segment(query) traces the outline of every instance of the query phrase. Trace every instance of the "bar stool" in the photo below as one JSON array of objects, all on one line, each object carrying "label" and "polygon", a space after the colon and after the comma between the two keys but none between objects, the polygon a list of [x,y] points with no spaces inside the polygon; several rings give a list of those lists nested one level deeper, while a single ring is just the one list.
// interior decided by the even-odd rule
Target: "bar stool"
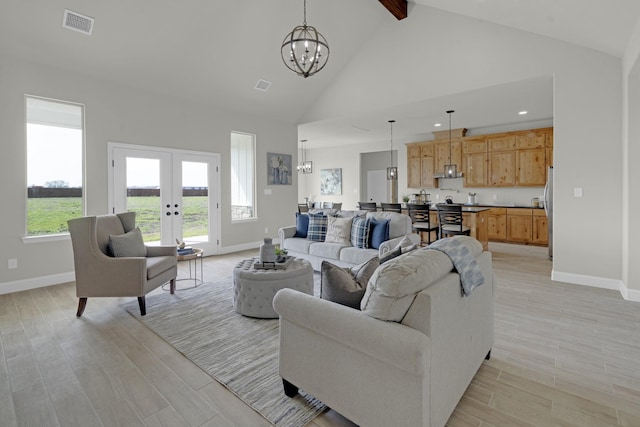
[{"label": "bar stool", "polygon": [[359,210],[376,211],[377,209],[376,202],[358,202],[358,206]]},{"label": "bar stool", "polygon": [[436,204],[438,213],[438,220],[440,231],[440,236],[442,237],[454,235],[465,235],[469,236],[471,231],[470,227],[463,225],[462,210],[462,204],[442,204]]},{"label": "bar stool", "polygon": [[[435,240],[438,240],[439,236],[439,225],[430,223],[430,215],[429,204],[407,204],[408,213],[411,218],[413,232],[418,233],[421,239],[421,245],[432,243],[432,232],[435,232],[436,236]],[[425,241],[423,232],[427,234],[427,240]]]},{"label": "bar stool", "polygon": [[390,212],[394,212],[401,213],[401,204],[399,203],[381,203],[382,212],[383,211]]}]

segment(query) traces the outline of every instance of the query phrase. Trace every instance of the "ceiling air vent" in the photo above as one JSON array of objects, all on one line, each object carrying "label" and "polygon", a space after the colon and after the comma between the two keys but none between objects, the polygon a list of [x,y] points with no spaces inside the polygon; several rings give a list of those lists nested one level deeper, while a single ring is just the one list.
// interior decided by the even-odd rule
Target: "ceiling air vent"
[{"label": "ceiling air vent", "polygon": [[256,83],[255,89],[262,91],[267,91],[271,84],[271,82],[261,79]]},{"label": "ceiling air vent", "polygon": [[64,13],[63,22],[63,27],[65,28],[83,33],[87,35],[91,35],[94,21],[94,19],[90,17],[65,9]]}]

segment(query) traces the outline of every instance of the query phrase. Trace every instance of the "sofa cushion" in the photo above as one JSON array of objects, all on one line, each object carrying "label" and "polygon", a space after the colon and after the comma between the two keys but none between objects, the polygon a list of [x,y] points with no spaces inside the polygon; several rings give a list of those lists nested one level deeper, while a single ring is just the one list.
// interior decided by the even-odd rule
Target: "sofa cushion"
[{"label": "sofa cushion", "polygon": [[368,248],[369,237],[370,233],[370,221],[368,218],[354,217],[352,221],[351,236],[351,245],[356,248]]},{"label": "sofa cushion", "polygon": [[328,220],[327,216],[320,214],[309,214],[309,225],[307,233],[307,239],[312,241],[323,242],[326,236]]},{"label": "sofa cushion", "polygon": [[355,210],[340,210],[334,215],[341,218],[352,218],[357,216],[360,217],[364,218],[366,214],[367,211]]},{"label": "sofa cushion", "polygon": [[140,229],[136,228],[126,233],[118,235],[109,235],[109,247],[111,254],[116,257],[146,257],[146,250]]},{"label": "sofa cushion", "polygon": [[418,249],[402,255],[380,265],[370,279],[364,296],[361,302],[361,308],[364,313],[372,317],[387,321],[401,321],[415,298],[416,294],[453,270],[453,265],[449,257],[442,252],[425,249]]},{"label": "sofa cushion", "polygon": [[326,242],[318,243],[320,242],[315,242],[309,246],[309,254],[312,255],[327,259],[333,259],[337,260],[340,259],[340,253],[344,248],[348,248],[349,246],[343,244],[337,243]]},{"label": "sofa cushion", "polygon": [[305,238],[307,237],[308,228],[309,224],[309,215],[302,213],[296,213],[296,231],[294,237],[298,237]]},{"label": "sofa cushion", "polygon": [[352,218],[348,218],[328,217],[327,229],[325,241],[326,242],[340,243],[346,245],[351,245],[351,236]]},{"label": "sofa cushion", "polygon": [[360,309],[360,302],[364,294],[369,279],[372,275],[379,264],[377,256],[359,265],[349,268],[345,268],[339,267],[327,261],[323,261],[321,267],[321,298],[357,309]]},{"label": "sofa cushion", "polygon": [[356,248],[352,246],[343,248],[340,252],[340,261],[354,265],[363,263],[370,259],[370,258],[378,256],[378,250],[370,249]]},{"label": "sofa cushion", "polygon": [[370,239],[369,244],[371,248],[378,249],[381,243],[389,239],[389,227],[390,219],[380,219],[373,217],[370,220]]},{"label": "sofa cushion", "polygon": [[309,240],[306,238],[288,238],[281,244],[284,249],[289,250],[294,252],[303,253],[309,253],[309,248],[314,242]]}]

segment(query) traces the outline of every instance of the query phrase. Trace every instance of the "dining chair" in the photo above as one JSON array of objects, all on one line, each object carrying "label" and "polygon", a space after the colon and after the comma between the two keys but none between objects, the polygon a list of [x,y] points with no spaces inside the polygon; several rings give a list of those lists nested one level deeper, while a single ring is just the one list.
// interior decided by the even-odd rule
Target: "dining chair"
[{"label": "dining chair", "polygon": [[308,205],[306,204],[298,204],[298,212],[301,213],[307,213],[309,209]]}]

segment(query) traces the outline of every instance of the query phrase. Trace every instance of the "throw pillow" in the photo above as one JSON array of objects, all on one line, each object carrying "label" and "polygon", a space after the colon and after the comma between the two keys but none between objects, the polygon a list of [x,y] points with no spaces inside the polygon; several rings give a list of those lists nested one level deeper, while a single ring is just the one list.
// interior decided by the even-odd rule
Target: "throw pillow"
[{"label": "throw pillow", "polygon": [[379,249],[380,244],[385,241],[389,240],[389,226],[390,220],[385,220],[373,218],[370,218],[371,223],[370,240],[370,244],[371,248],[375,249]]},{"label": "throw pillow", "polygon": [[394,250],[399,248],[401,249],[401,253],[406,253],[411,251],[417,249],[418,245],[413,242],[408,236],[404,236],[396,246]]},{"label": "throw pillow", "polygon": [[309,224],[309,215],[306,214],[296,213],[296,231],[294,237],[298,237],[305,238],[307,237],[308,228]]},{"label": "throw pillow", "polygon": [[382,257],[380,258],[379,263],[382,264],[392,259],[401,255],[402,251],[401,247],[397,247],[387,253]]},{"label": "throw pillow", "polygon": [[327,300],[359,310],[361,301],[366,289],[368,281],[371,276],[379,264],[376,256],[370,260],[358,266],[350,268],[342,268],[324,260],[321,265],[321,289],[320,298]]},{"label": "throw pillow", "polygon": [[328,219],[329,218],[321,214],[314,214],[309,216],[309,225],[307,233],[307,239],[313,241],[323,242],[325,240],[327,229]]},{"label": "throw pillow", "polygon": [[351,245],[351,238],[352,218],[347,218],[329,217],[328,219],[326,237],[324,242],[329,242],[338,243],[346,245]]},{"label": "throw pillow", "polygon": [[137,228],[121,235],[109,235],[109,248],[114,257],[146,257],[146,250],[140,229]]},{"label": "throw pillow", "polygon": [[358,248],[368,248],[369,237],[370,231],[370,221],[368,218],[354,217],[352,221],[351,234],[351,246]]}]

